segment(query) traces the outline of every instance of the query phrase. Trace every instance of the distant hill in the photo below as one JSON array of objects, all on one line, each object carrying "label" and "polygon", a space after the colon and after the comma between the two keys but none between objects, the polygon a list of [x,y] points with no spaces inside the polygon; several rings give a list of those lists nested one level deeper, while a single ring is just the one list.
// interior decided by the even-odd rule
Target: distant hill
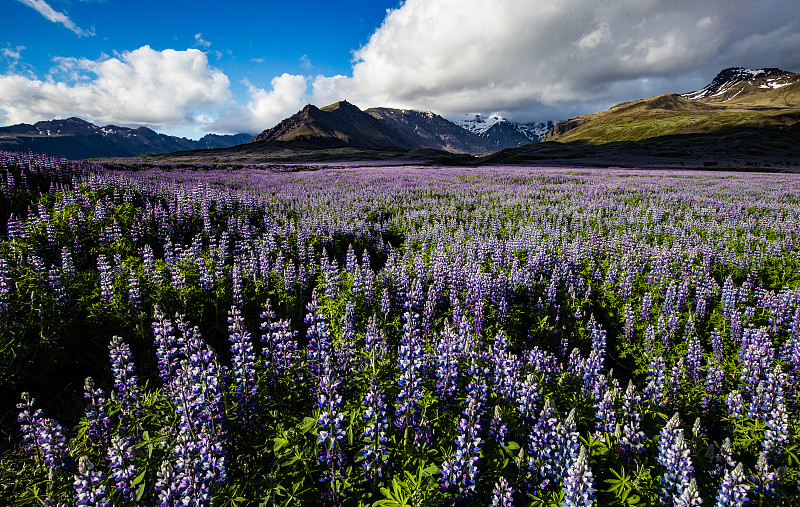
[{"label": "distant hill", "polygon": [[482,153],[493,151],[485,139],[442,117],[431,112],[423,112],[404,109],[380,108],[369,108],[365,112],[375,118],[384,122],[408,138],[415,140],[416,148],[429,148],[437,150],[444,150],[456,153]]},{"label": "distant hill", "polygon": [[639,100],[620,103],[607,110],[558,122],[544,139],[562,142],[583,142],[596,144],[620,141],[636,141],[656,137],[683,134],[728,132],[745,128],[781,128],[796,124],[800,119],[800,74],[774,69],[756,69],[730,68],[722,71],[704,89],[684,94],[669,94]]},{"label": "distant hill", "polygon": [[147,154],[164,153],[186,150],[225,148],[246,142],[252,138],[252,134],[219,135],[209,134],[196,141],[190,139],[160,134],[146,127],[141,127],[134,129],[109,125],[101,127],[78,118],[73,117],[61,120],[40,121],[34,124],[19,124],[0,128],[0,150],[23,152],[29,151],[74,159],[105,157],[127,157]]},{"label": "distant hill", "polygon": [[341,101],[322,108],[310,104],[294,115],[282,121],[274,127],[263,132],[250,141],[250,144],[283,144],[295,147],[320,148],[349,147],[368,149],[381,149],[398,148],[411,149],[419,147],[419,142],[346,101]]},{"label": "distant hill", "polygon": [[488,116],[474,113],[465,115],[457,121],[459,125],[483,139],[489,151],[497,151],[508,148],[513,148],[528,144],[542,141],[546,133],[555,126],[552,121],[542,122],[517,123],[496,115]]}]

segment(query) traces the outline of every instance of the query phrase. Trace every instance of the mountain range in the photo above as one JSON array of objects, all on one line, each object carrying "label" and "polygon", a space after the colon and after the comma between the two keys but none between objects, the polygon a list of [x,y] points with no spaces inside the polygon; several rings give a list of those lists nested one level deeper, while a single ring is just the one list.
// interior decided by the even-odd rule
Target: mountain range
[{"label": "mountain range", "polygon": [[800,74],[789,72],[774,68],[758,69],[736,68],[723,69],[705,88],[688,93],[662,95],[639,100],[620,103],[606,110],[558,122],[544,139],[550,141],[600,144],[619,141],[636,141],[657,137],[682,134],[703,134],[728,132],[748,128],[780,129],[796,124],[800,121]]},{"label": "mountain range", "polygon": [[99,127],[77,118],[0,127],[0,150],[43,152],[70,158],[143,156],[158,160],[215,161],[273,161],[279,163],[347,161],[390,161],[439,164],[540,163],[618,165],[631,166],[639,160],[646,165],[681,165],[685,159],[700,164],[758,165],[768,163],[796,165],[800,156],[800,74],[774,69],[748,69],[735,67],[721,71],[706,87],[692,92],[662,95],[618,104],[609,109],[559,122],[515,123],[496,115],[467,114],[453,122],[431,112],[379,107],[362,110],[345,100],[323,107],[310,105],[256,136],[241,134],[230,136],[208,135],[197,141],[159,134],[145,127],[134,129],[112,126]]},{"label": "mountain range", "polygon": [[74,159],[81,159],[97,157],[128,157],[146,154],[174,152],[188,150],[225,148],[244,143],[252,139],[253,135],[244,133],[229,135],[208,134],[197,140],[160,134],[146,127],[140,127],[135,129],[110,125],[101,127],[75,117],[71,118],[43,121],[32,124],[19,124],[0,128],[0,150],[23,152],[29,151]]}]

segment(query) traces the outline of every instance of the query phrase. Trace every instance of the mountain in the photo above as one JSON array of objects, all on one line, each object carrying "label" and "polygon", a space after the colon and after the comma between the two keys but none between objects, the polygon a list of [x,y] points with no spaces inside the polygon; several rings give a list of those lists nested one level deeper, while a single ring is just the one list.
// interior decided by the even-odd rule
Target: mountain
[{"label": "mountain", "polygon": [[558,122],[544,139],[562,142],[578,141],[595,144],[619,141],[634,141],[656,137],[680,134],[728,132],[749,127],[760,128],[783,128],[800,122],[800,74],[774,69],[757,69],[729,68],[723,70],[703,89],[688,93],[662,95],[639,100],[620,103],[607,110]]},{"label": "mountain", "polygon": [[252,134],[219,135],[209,134],[196,141],[185,138],[160,134],[146,127],[141,127],[134,129],[109,125],[100,127],[79,118],[71,118],[60,120],[41,121],[34,124],[19,124],[0,128],[0,150],[24,152],[29,151],[74,159],[102,157],[126,157],[148,154],[212,148],[224,148],[245,142],[251,138]]},{"label": "mountain", "polygon": [[533,142],[540,142],[549,130],[553,128],[553,122],[515,123],[497,115],[486,117],[480,114],[467,114],[457,121],[460,126],[484,139],[487,145],[488,151],[494,151],[521,146]]},{"label": "mountain", "polygon": [[297,147],[320,148],[351,147],[366,149],[386,149],[395,148],[412,149],[421,147],[421,142],[394,128],[346,101],[341,101],[322,108],[310,104],[294,115],[282,121],[274,127],[263,132],[249,142],[265,145],[283,145]]},{"label": "mountain", "polygon": [[416,144],[415,148],[428,148],[448,151],[456,153],[482,153],[493,151],[482,137],[466,130],[457,124],[431,112],[422,112],[404,109],[396,109],[379,107],[367,109],[365,112],[377,119],[382,121],[409,139],[415,140]]}]

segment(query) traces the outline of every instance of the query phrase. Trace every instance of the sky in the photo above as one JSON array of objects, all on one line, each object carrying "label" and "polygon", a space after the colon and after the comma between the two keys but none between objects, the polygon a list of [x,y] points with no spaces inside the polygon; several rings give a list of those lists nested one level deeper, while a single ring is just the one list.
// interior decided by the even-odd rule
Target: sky
[{"label": "sky", "polygon": [[498,114],[516,121],[555,121],[604,109],[616,103],[666,93],[682,93],[702,88],[722,69],[734,66],[800,71],[800,19],[796,14],[797,0],[361,0],[287,2],[123,1],[115,0],[0,0],[0,126],[77,116],[99,125],[148,126],[160,132],[197,139],[205,133],[260,133],[311,103],[322,106],[344,99],[362,108],[381,106],[433,111],[453,120],[471,113]]}]

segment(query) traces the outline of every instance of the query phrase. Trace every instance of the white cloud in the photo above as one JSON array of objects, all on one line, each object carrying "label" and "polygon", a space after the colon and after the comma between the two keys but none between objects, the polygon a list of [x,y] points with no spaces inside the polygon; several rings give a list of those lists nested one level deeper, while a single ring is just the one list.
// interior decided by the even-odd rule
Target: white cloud
[{"label": "white cloud", "polygon": [[41,14],[47,19],[52,22],[59,23],[79,36],[87,36],[94,35],[93,30],[87,32],[76,25],[66,14],[56,11],[44,0],[17,0],[34,9]]},{"label": "white cloud", "polygon": [[211,42],[204,40],[202,36],[202,33],[198,33],[194,36],[196,43],[196,45],[208,48],[211,46]]},{"label": "white cloud", "polygon": [[207,55],[198,49],[156,51],[146,45],[136,50],[97,60],[66,58],[57,59],[58,65],[45,80],[25,75],[11,74],[0,76],[0,112],[5,118],[5,123],[29,122],[73,115],[80,116],[99,123],[114,123],[126,125],[145,125],[174,128],[194,124],[198,115],[205,114],[223,105],[230,97],[229,80],[223,72],[208,65]]},{"label": "white cloud", "polygon": [[212,130],[222,132],[248,132],[257,134],[264,130],[272,127],[287,117],[297,112],[307,100],[307,77],[300,75],[293,75],[286,73],[275,77],[271,81],[271,90],[264,89],[247,82],[249,100],[246,106],[230,105],[228,109],[212,126]]},{"label": "white cloud", "polygon": [[770,56],[771,65],[787,68],[798,64],[797,48],[800,31],[795,24],[785,25],[784,17],[771,14],[782,10],[777,0],[698,1],[694,0],[560,0],[407,0],[396,9],[389,10],[383,23],[373,34],[366,45],[355,51],[352,76],[317,76],[312,83],[314,103],[321,104],[346,98],[363,107],[381,105],[433,110],[449,116],[465,111],[504,112],[518,115],[583,113],[619,101],[704,86],[723,67],[747,64],[757,54],[766,54],[770,48],[779,50]]}]

